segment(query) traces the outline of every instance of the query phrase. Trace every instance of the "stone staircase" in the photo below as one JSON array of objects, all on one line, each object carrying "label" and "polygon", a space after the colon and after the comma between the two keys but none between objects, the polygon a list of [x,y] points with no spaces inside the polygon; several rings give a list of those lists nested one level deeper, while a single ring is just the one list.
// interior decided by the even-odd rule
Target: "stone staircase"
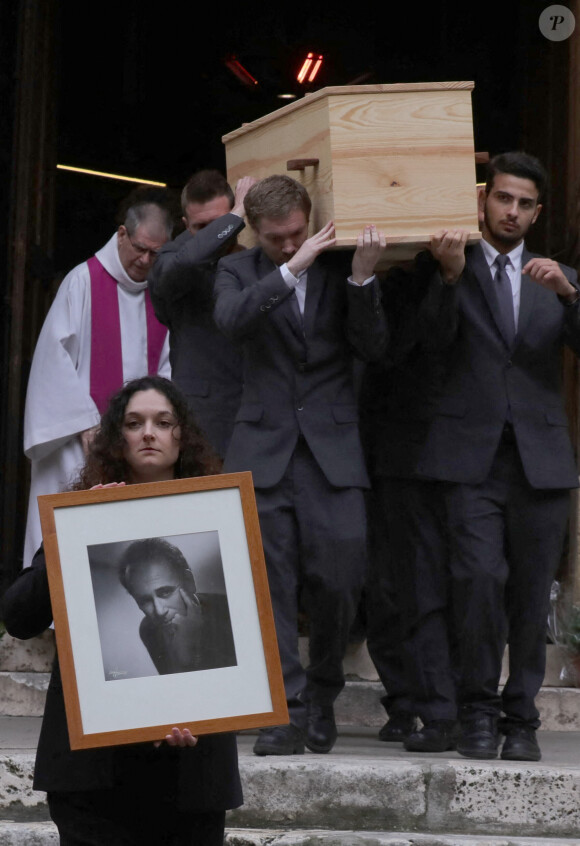
[{"label": "stone staircase", "polygon": [[[543,688],[539,700],[543,723],[540,739],[544,759],[538,763],[469,760],[454,753],[435,755],[407,753],[400,745],[379,743],[375,734],[386,718],[379,702],[381,690],[363,646],[352,647],[344,666],[350,679],[335,708],[340,729],[339,741],[331,754],[260,759],[252,754],[253,733],[242,733],[239,738],[240,762],[245,798],[244,806],[228,815],[227,846],[525,846],[580,846],[580,690],[558,686],[562,670],[553,649],[547,676],[554,686]],[[5,636],[0,642],[0,703],[4,716],[0,716],[0,846],[54,846],[59,842],[48,816],[44,795],[31,790],[35,748],[53,648],[53,633],[49,632],[36,642],[20,643]]]}]

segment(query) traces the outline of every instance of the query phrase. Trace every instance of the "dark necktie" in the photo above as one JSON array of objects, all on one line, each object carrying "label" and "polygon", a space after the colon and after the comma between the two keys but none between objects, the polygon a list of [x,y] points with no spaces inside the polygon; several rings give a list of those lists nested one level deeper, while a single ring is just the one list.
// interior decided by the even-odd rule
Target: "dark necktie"
[{"label": "dark necktie", "polygon": [[509,261],[507,256],[499,254],[494,261],[497,269],[494,281],[504,330],[504,337],[510,347],[515,340],[516,330],[513,303],[513,296],[511,283],[506,270],[506,266]]}]

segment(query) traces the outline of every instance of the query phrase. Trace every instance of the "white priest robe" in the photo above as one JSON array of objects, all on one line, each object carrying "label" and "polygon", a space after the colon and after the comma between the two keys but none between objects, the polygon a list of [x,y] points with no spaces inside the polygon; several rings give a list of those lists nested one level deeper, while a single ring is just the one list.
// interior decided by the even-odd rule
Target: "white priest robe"
[{"label": "white priest robe", "polygon": [[[98,424],[101,417],[90,394],[91,326],[91,282],[86,261],[72,270],[62,282],[42,328],[33,358],[27,391],[24,428],[24,450],[31,463],[31,484],[24,552],[24,567],[29,565],[42,540],[36,496],[63,491],[71,484],[85,461],[79,433]],[[119,257],[116,233],[96,255],[103,266],[117,281],[121,338],[123,381],[148,375],[145,291],[147,284],[133,281],[124,270]],[[159,363],[159,374],[170,379],[169,342],[166,336]]]}]

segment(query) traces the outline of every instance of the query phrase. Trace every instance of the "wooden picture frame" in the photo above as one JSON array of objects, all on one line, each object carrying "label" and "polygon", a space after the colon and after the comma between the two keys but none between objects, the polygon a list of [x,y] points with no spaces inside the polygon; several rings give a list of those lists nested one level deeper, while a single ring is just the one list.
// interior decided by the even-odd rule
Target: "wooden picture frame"
[{"label": "wooden picture frame", "polygon": [[41,496],[39,506],[71,747],[77,749],[163,739],[173,726],[187,727],[195,734],[234,731],[289,722],[251,473],[246,472]]}]

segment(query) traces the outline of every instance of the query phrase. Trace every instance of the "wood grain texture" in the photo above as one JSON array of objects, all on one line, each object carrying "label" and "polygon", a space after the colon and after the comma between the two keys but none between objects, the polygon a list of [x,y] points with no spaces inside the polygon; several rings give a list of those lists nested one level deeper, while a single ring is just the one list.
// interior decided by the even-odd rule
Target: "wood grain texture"
[{"label": "wood grain texture", "polygon": [[280,115],[290,113],[303,107],[305,102],[311,103],[336,95],[352,94],[356,95],[365,94],[409,92],[424,92],[444,90],[462,90],[471,91],[474,87],[474,83],[470,81],[454,81],[450,82],[404,83],[345,86],[330,86],[315,92],[306,94],[304,98],[289,104],[249,123],[245,123],[239,128],[221,137],[225,145],[231,140],[238,137],[248,129],[278,120]]},{"label": "wood grain texture", "polygon": [[[375,223],[394,244],[425,244],[433,232],[441,228],[465,228],[473,241],[479,238],[474,187],[476,182],[471,102],[472,82],[330,87],[284,107],[224,137],[229,179],[233,184],[246,173],[259,178],[275,173],[285,173],[288,159],[319,158],[319,166],[295,173],[296,178],[311,192],[313,211],[310,231],[315,232],[331,219],[335,222],[338,247],[355,246],[358,233],[366,223]],[[249,232],[242,241],[247,247],[253,243]]]}]

